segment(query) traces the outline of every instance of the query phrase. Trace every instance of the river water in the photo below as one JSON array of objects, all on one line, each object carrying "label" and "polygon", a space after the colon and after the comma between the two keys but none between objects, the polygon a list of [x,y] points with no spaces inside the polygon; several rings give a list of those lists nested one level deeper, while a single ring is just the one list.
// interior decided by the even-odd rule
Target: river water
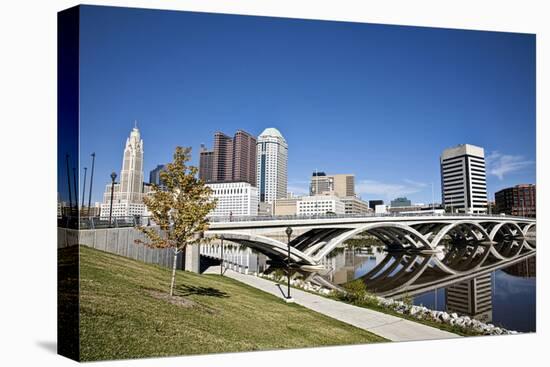
[{"label": "river water", "polygon": [[[408,286],[399,288],[412,272],[401,271],[397,268],[392,270],[391,262],[385,263],[390,256],[405,264],[413,264],[412,260],[408,263],[404,260],[413,258],[388,254],[383,246],[360,247],[336,249],[325,261],[325,265],[331,270],[322,277],[339,286],[357,279],[363,279],[370,291],[392,294],[393,283],[397,285],[396,289],[402,289],[415,305],[423,305],[429,308],[466,315],[504,328],[521,332],[534,332],[536,328],[536,256],[532,250],[524,258],[512,264],[506,263],[502,266],[493,266],[499,262],[488,257],[484,261],[494,267],[477,276],[478,270],[470,273],[467,268],[461,267],[463,276],[445,283],[439,288],[436,283],[446,278],[444,273],[433,272],[430,267],[414,283],[436,284],[432,289],[420,290],[409,296],[406,292]],[[385,271],[389,277],[379,277],[372,280],[365,279],[370,274],[379,274]],[[416,266],[423,262],[420,258],[415,260]],[[455,249],[447,248],[444,253],[448,254]],[[427,259],[426,263],[433,261]]]}]

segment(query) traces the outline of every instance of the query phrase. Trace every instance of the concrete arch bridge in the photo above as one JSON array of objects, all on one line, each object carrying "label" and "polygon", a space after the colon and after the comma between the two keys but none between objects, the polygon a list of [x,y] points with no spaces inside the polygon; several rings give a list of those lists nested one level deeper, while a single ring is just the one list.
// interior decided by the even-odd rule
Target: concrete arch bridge
[{"label": "concrete arch bridge", "polygon": [[[526,241],[528,248],[536,249],[536,221],[531,218],[489,215],[454,215],[424,215],[341,217],[304,218],[296,217],[283,218],[277,217],[259,218],[233,218],[229,221],[220,220],[212,222],[205,236],[218,239],[223,238],[228,241],[249,247],[269,257],[274,263],[286,261],[288,248],[285,232],[287,227],[292,227],[292,235],[290,243],[291,253],[291,262],[294,267],[306,271],[316,271],[324,268],[320,261],[337,247],[344,245],[346,241],[361,235],[373,236],[382,242],[388,250],[418,252],[426,254],[440,251],[440,247],[447,242],[476,244],[489,247],[494,257],[500,256],[497,248],[499,243],[505,240]],[[214,241],[202,251],[211,252],[216,245]]]}]

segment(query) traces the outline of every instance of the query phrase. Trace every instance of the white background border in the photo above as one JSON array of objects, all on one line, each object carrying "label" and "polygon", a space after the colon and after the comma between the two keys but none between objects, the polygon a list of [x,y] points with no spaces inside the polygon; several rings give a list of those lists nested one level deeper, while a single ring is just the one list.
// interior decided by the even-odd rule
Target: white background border
[{"label": "white background border", "polygon": [[[50,0],[34,1],[13,1],[2,2],[0,16],[0,89],[1,93],[0,124],[0,151],[2,176],[0,277],[0,364],[5,366],[24,365],[73,365],[71,361],[55,354],[56,324],[56,154],[56,12],[77,4],[73,1]],[[548,216],[543,210],[548,207],[547,175],[542,166],[548,167],[548,120],[550,52],[549,43],[550,32],[545,1],[387,1],[375,2],[338,0],[334,1],[240,0],[142,1],[91,1],[86,4],[109,5],[322,19],[532,33],[537,33],[537,174],[538,198],[537,333],[528,335],[372,345],[337,347],[270,352],[243,353],[94,363],[98,366],[171,366],[178,365],[207,366],[289,366],[303,363],[309,366],[333,366],[339,364],[424,366],[428,365],[463,366],[486,364],[500,366],[525,365],[545,357],[544,345],[548,345],[548,272],[545,267]]]}]

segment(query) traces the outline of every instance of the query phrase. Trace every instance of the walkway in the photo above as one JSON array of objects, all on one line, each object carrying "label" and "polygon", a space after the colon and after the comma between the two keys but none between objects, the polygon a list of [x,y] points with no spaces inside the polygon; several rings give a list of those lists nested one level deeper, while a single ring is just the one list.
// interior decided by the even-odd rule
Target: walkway
[{"label": "walkway", "polygon": [[[291,293],[294,302],[302,306],[325,315],[376,334],[392,341],[405,341],[455,338],[459,337],[458,335],[415,322],[372,310],[351,305],[292,288]],[[250,275],[243,274],[227,269],[224,275],[231,278],[281,298],[284,298],[285,287],[266,279]],[[219,266],[212,266],[205,272],[219,274]]]}]

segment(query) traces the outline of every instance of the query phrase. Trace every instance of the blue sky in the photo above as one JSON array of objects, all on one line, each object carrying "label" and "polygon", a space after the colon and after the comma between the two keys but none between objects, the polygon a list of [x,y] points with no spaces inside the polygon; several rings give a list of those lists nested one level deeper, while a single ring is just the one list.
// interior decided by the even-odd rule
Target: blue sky
[{"label": "blue sky", "polygon": [[521,183],[535,183],[535,35],[351,23],[84,6],[81,15],[80,81],[81,167],[90,167],[89,153],[97,152],[93,201],[100,201],[111,171],[120,172],[125,140],[137,118],[144,142],[145,178],[157,164],[169,161],[176,145],[191,146],[194,151],[193,163],[198,164],[197,152],[202,142],[211,148],[214,132],[219,130],[231,135],[239,128],[257,135],[266,127],[277,127],[289,143],[289,191],[299,193],[307,190],[311,172],[317,169],[329,173],[355,173],[356,189],[363,199],[390,199],[404,194],[415,202],[431,202],[433,182],[436,201],[440,200],[439,157],[443,149],[465,142],[485,147],[488,169],[488,190],[490,195],[502,188]]}]

